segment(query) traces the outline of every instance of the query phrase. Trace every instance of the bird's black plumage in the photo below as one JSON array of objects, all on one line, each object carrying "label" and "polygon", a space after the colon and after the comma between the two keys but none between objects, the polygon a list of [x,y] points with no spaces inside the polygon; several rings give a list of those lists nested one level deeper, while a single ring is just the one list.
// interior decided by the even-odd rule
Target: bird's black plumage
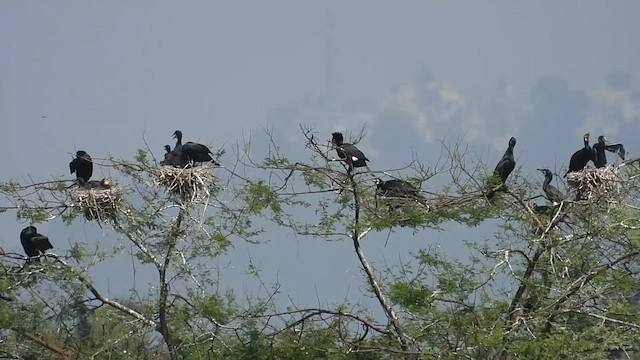
[{"label": "bird's black plumage", "polygon": [[207,162],[211,162],[216,165],[219,164],[212,158],[210,154],[213,154],[210,149],[206,146],[202,144],[192,142],[188,142],[183,145],[182,149],[183,159],[186,158],[190,162],[198,163]]},{"label": "bird's black plumage", "polygon": [[93,171],[93,165],[92,160],[88,153],[82,150],[76,151],[76,156],[69,164],[70,172],[71,174],[76,173],[76,177],[80,186],[84,185],[91,178]]},{"label": "bird's black plumage", "polygon": [[[499,177],[503,185],[508,177],[515,167],[515,158],[513,153],[516,142],[516,137],[511,137],[508,143],[508,147],[503,156],[496,166],[494,170],[493,175]],[[494,190],[490,190],[486,195],[488,199],[492,198],[494,194]]]},{"label": "bird's black plumage", "polygon": [[188,162],[183,154],[183,150],[182,139],[183,135],[181,131],[179,130],[175,130],[172,137],[176,139],[176,143],[173,150],[172,151],[173,155],[177,160],[175,164],[173,165],[177,165],[183,167],[188,164]]},{"label": "bird's black plumage", "polygon": [[347,163],[350,173],[354,168],[361,167],[368,167],[366,163],[367,161],[371,161],[354,145],[348,143],[344,143],[344,139],[342,133],[338,132],[334,132],[332,135],[332,142],[335,147],[337,154],[339,158]]},{"label": "bird's black plumage", "polygon": [[377,187],[376,192],[379,196],[388,197],[397,197],[419,199],[424,199],[420,193],[420,189],[407,181],[398,179],[394,179],[383,181],[380,179],[375,179],[374,181]]},{"label": "bird's black plumage", "polygon": [[571,156],[569,165],[569,169],[565,175],[571,172],[575,172],[583,170],[589,161],[594,161],[594,152],[591,148],[589,144],[590,133],[586,133],[583,137],[584,147],[577,151]]},{"label": "bird's black plumage", "polygon": [[[33,226],[28,226],[22,230],[20,234],[20,238],[24,251],[27,256],[32,257],[39,256],[41,252],[43,255],[48,249],[52,249],[53,247],[47,237],[38,233],[36,228]],[[34,260],[39,261],[39,258]]]},{"label": "bird's black plumage", "polygon": [[605,150],[616,153],[620,156],[623,161],[625,158],[626,152],[622,143],[609,143],[603,134],[598,137],[598,142],[593,145],[594,160],[594,164],[597,168],[601,168],[606,166],[607,162],[606,157]]},{"label": "bird's black plumage", "polygon": [[548,200],[554,203],[561,203],[567,197],[558,189],[550,184],[553,178],[553,175],[551,171],[547,169],[536,169],[544,174],[545,178],[543,182],[543,190]]},{"label": "bird's black plumage", "polygon": [[182,138],[183,134],[180,130],[176,130],[173,135],[177,140],[176,144],[173,150],[173,154],[178,160],[176,165],[183,167],[191,163],[211,162],[216,165],[220,165],[211,156],[212,152],[208,147],[202,144],[192,142],[188,142],[182,145]]},{"label": "bird's black plumage", "polygon": [[516,137],[511,137],[508,143],[508,147],[503,156],[499,162],[494,170],[494,174],[500,178],[503,183],[507,180],[508,177],[515,167],[515,160],[513,152],[516,144]]},{"label": "bird's black plumage", "polygon": [[173,150],[172,152],[170,145],[165,145],[164,147],[166,152],[164,155],[164,160],[160,162],[160,165],[176,166],[180,166],[181,165],[180,161],[180,157],[176,155],[176,154]]}]

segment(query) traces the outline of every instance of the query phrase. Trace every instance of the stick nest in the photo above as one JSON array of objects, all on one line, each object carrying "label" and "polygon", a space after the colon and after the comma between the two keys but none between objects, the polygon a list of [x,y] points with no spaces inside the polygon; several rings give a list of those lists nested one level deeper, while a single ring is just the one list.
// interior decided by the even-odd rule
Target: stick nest
[{"label": "stick nest", "polygon": [[216,177],[212,174],[212,167],[206,166],[199,166],[182,168],[166,165],[153,168],[152,172],[156,179],[157,183],[167,188],[168,191],[178,197],[183,201],[193,201],[206,198],[210,195],[209,186],[215,184]]},{"label": "stick nest", "polygon": [[619,168],[616,166],[607,166],[602,168],[586,168],[580,171],[567,174],[567,182],[569,186],[576,188],[582,199],[591,199],[595,197],[610,197],[613,195],[619,195],[621,189],[620,186],[621,180],[619,176]]},{"label": "stick nest", "polygon": [[94,188],[90,189],[84,188],[74,188],[70,193],[70,197],[74,205],[84,211],[85,218],[88,220],[93,220],[106,221],[115,219],[116,213],[124,198],[125,189],[118,187],[113,187],[109,188]]}]

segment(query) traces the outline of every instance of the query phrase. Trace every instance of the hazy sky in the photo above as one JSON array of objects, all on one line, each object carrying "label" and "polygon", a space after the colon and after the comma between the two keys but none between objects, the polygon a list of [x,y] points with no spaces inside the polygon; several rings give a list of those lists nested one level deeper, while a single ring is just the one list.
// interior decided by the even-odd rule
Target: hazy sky
[{"label": "hazy sky", "polygon": [[[366,124],[367,136],[360,145],[376,170],[407,164],[415,150],[427,164],[440,154],[439,140],[463,138],[492,167],[502,154],[510,136],[517,136],[516,155],[525,175],[540,178],[533,169],[544,166],[558,172],[581,145],[581,135],[586,131],[624,142],[631,156],[635,156],[640,112],[640,49],[637,45],[639,2],[635,1],[364,1],[290,1],[263,2],[171,1],[6,1],[0,2],[0,118],[4,126],[0,151],[20,156],[4,156],[2,180],[31,178],[46,180],[52,175],[68,175],[69,154],[83,148],[96,158],[110,153],[129,157],[146,141],[161,157],[163,144],[174,144],[170,136],[177,127],[185,133],[185,139],[215,145],[232,144],[251,132],[257,145],[264,144],[260,128],[273,126],[284,150],[297,160],[307,159],[297,124],[312,125],[328,139],[333,129],[356,133]],[[271,242],[258,246],[239,244],[225,259],[224,285],[241,290],[255,286],[243,273],[249,253],[265,270],[266,281],[282,281],[283,291],[301,302],[359,300],[363,283],[350,242],[326,242],[272,230],[265,236]],[[442,233],[424,232],[414,237],[402,232],[384,249],[385,236],[373,235],[364,246],[375,263],[394,263],[410,250],[442,242],[452,256],[467,257],[461,241],[478,239],[478,232],[456,230]],[[80,220],[67,229],[58,219],[38,227],[51,238],[59,254],[76,241],[112,240],[112,233]],[[119,257],[94,272],[94,278],[114,295],[124,294],[132,285],[146,287],[144,273],[134,284],[117,280],[131,273],[130,258]],[[17,223],[12,212],[1,215],[0,247],[22,252],[17,235],[26,224]],[[490,236],[495,228],[486,228],[482,236]],[[97,169],[96,179],[109,170]]]}]

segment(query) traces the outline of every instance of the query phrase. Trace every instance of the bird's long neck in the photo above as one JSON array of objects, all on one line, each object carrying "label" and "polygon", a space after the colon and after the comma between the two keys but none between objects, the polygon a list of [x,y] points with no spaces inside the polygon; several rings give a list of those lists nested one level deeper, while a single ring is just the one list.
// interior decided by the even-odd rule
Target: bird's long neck
[{"label": "bird's long neck", "polygon": [[513,157],[514,146],[509,145],[503,156],[504,157]]},{"label": "bird's long neck", "polygon": [[552,174],[545,174],[545,181],[544,179],[543,187],[549,186],[551,182],[553,177]]}]

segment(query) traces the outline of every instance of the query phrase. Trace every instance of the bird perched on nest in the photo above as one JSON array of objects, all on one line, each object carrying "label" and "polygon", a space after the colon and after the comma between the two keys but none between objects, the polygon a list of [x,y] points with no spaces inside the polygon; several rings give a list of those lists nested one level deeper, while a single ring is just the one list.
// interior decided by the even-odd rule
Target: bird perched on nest
[{"label": "bird perched on nest", "polygon": [[577,172],[583,170],[589,161],[594,161],[594,152],[589,144],[590,133],[583,134],[584,147],[578,150],[571,156],[568,171],[564,174],[566,175],[572,172]]},{"label": "bird perched on nest", "polygon": [[76,156],[69,164],[70,172],[72,175],[75,171],[77,180],[79,186],[83,186],[91,178],[93,170],[93,165],[92,160],[89,154],[82,150],[76,151]]},{"label": "bird perched on nest", "polygon": [[[513,152],[516,144],[516,137],[511,137],[508,143],[508,147],[503,156],[496,166],[494,170],[493,175],[499,177],[503,185],[505,183],[508,177],[515,167],[515,163],[516,164]],[[490,199],[494,196],[494,191],[489,191],[487,194],[487,198]]]},{"label": "bird perched on nest", "polygon": [[543,173],[545,177],[542,187],[547,199],[555,204],[559,204],[566,198],[564,194],[554,186],[550,184],[553,178],[553,175],[551,171],[547,169],[536,169]]},{"label": "bird perched on nest", "polygon": [[359,167],[366,167],[370,171],[366,162],[370,160],[355,146],[349,143],[345,143],[342,133],[338,132],[334,132],[332,135],[332,143],[334,146],[339,159],[346,162],[348,166],[348,173],[350,174],[353,169]]},{"label": "bird perched on nest", "polygon": [[209,148],[202,144],[192,142],[188,142],[184,144],[181,143],[182,137],[183,136],[181,130],[176,130],[173,135],[177,140],[176,146],[174,148],[173,152],[177,155],[180,160],[180,166],[185,166],[191,163],[197,163],[210,162],[216,165],[220,164],[212,158],[211,154],[213,154]]},{"label": "bird perched on nest", "polygon": [[603,134],[598,137],[598,142],[593,145],[593,149],[594,159],[593,161],[596,168],[602,168],[606,166],[607,162],[606,157],[605,150],[618,154],[623,161],[624,161],[626,152],[622,143],[609,143]]},{"label": "bird perched on nest", "polygon": [[[28,226],[22,230],[20,234],[20,238],[25,254],[29,257],[35,257],[40,255],[40,253],[44,254],[48,249],[52,249],[53,247],[47,237],[38,233],[36,228],[33,226]],[[29,260],[40,262],[40,258],[34,258]]]},{"label": "bird perched on nest", "polygon": [[165,145],[164,148],[166,152],[164,155],[164,160],[160,162],[160,165],[177,166],[175,165],[180,166],[180,157],[176,155],[176,154],[173,150],[172,152],[170,145]]}]

